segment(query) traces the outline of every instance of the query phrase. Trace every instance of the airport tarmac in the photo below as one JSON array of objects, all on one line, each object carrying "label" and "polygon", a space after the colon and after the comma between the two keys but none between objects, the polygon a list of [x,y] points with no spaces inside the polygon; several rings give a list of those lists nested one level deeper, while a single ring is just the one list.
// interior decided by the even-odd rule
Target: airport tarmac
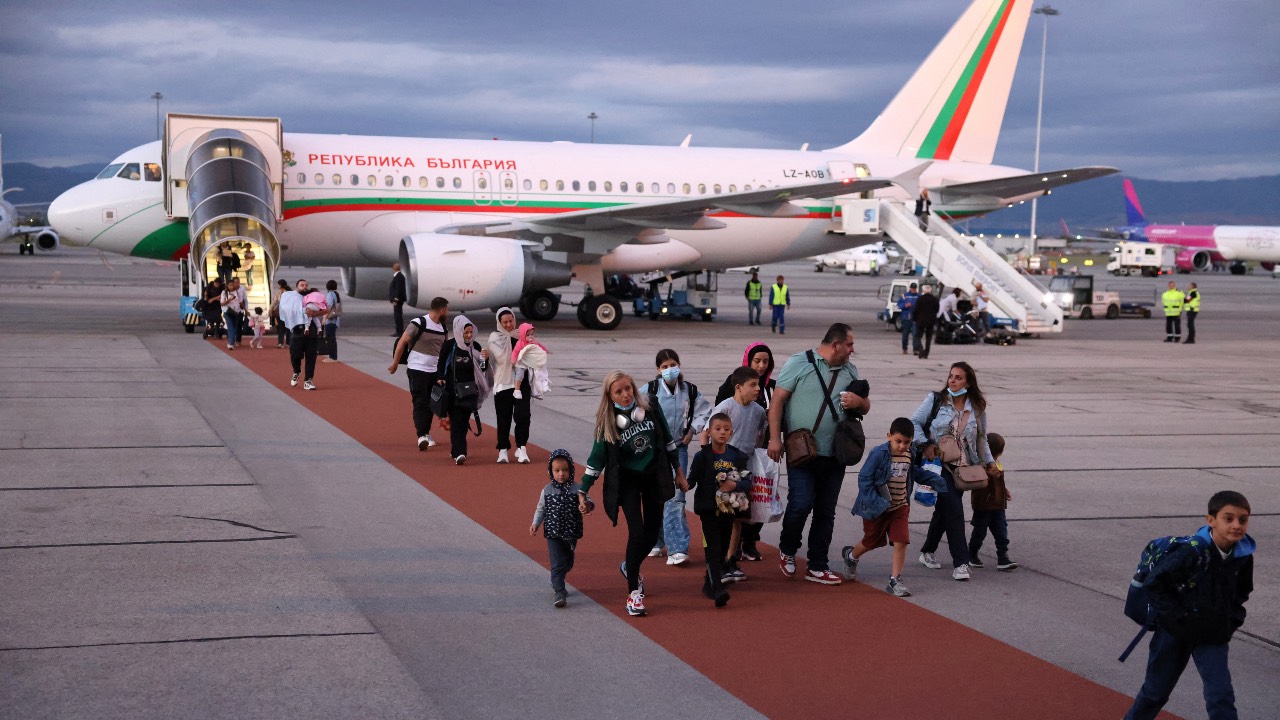
[{"label": "airport tarmac", "polygon": [[[319,364],[315,394],[289,389],[285,351],[223,348],[180,331],[174,265],[69,248],[52,256],[0,255],[0,550],[0,718],[158,717],[619,717],[645,713],[839,717],[1118,717],[1142,680],[1144,648],[1122,665],[1115,660],[1137,628],[1121,614],[1122,596],[1143,544],[1152,537],[1192,532],[1202,524],[1205,500],[1217,489],[1238,489],[1251,499],[1258,553],[1248,621],[1232,642],[1232,669],[1241,716],[1266,718],[1280,703],[1280,573],[1268,554],[1280,545],[1276,445],[1280,431],[1280,394],[1274,383],[1280,283],[1265,276],[1197,275],[1204,299],[1196,346],[1163,344],[1163,319],[1068,321],[1066,333],[1005,346],[937,346],[927,362],[899,352],[898,336],[874,320],[882,278],[846,277],[796,263],[762,268],[762,280],[785,272],[794,296],[786,336],[746,325],[741,273],[721,275],[720,317],[712,323],[627,318],[613,334],[584,330],[568,308],[539,331],[552,354],[554,392],[533,408],[534,464],[495,466],[492,427],[472,443],[468,465],[454,468],[443,447],[416,452],[403,374],[387,375],[390,311],[384,302],[345,300],[339,365]],[[622,618],[624,586],[616,571],[624,536],[598,513],[588,520],[568,610],[552,609],[542,541],[526,533],[550,448],[566,447],[584,461],[603,374],[616,366],[647,378],[661,346],[679,350],[685,376],[712,393],[754,339],[768,342],[780,359],[813,346],[831,321],[854,325],[859,372],[873,385],[868,438],[880,438],[892,418],[913,411],[956,359],[972,362],[990,402],[990,428],[1008,438],[1011,555],[1023,566],[1013,574],[979,569],[968,584],[914,563],[929,515],[913,507],[913,546],[904,578],[915,594],[905,601],[886,596],[887,549],[865,556],[858,583],[831,588],[781,579],[773,547],[721,612],[699,596],[697,556],[685,567],[645,564],[650,617]],[[1166,709],[1184,718],[1204,717],[1198,677],[1189,669]],[[848,475],[832,546],[856,543],[862,525],[848,513],[855,483]],[[338,270],[283,268],[278,276],[321,284]],[[471,314],[485,337],[494,323],[488,311]]]}]

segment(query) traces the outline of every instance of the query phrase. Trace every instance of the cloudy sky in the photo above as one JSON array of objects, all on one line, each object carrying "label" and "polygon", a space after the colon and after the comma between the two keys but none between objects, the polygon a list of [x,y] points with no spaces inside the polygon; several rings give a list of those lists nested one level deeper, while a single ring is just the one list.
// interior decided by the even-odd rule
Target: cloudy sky
[{"label": "cloudy sky", "polygon": [[[0,122],[5,160],[62,165],[104,161],[155,136],[155,91],[164,92],[163,111],[282,117],[286,131],[410,136],[588,141],[594,111],[597,142],[675,145],[691,132],[696,145],[781,148],[838,146],[855,136],[876,116],[968,4],[966,0],[833,1],[792,4],[754,0],[530,1],[443,2],[439,0],[256,2],[6,0],[0,7]],[[1274,0],[1169,0],[1165,2],[1052,0],[1060,15],[1049,20],[1041,167],[1111,164],[1138,178],[1234,178],[1280,173],[1280,4]],[[1032,15],[995,162],[1031,168],[1043,17]]]}]

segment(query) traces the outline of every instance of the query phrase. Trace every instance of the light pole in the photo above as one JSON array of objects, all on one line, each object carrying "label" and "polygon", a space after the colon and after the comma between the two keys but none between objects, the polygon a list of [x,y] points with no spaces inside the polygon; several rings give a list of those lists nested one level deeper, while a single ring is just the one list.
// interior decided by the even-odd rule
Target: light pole
[{"label": "light pole", "polygon": [[593,111],[587,116],[591,123],[590,142],[594,144],[594,130],[595,122],[599,116]]},{"label": "light pole", "polygon": [[[1047,23],[1049,17],[1059,15],[1059,11],[1046,4],[1033,10],[1033,13],[1044,16],[1042,35],[1042,50],[1037,115],[1033,173],[1039,173],[1039,163],[1043,101],[1044,80],[1047,43]],[[1030,254],[1034,256],[1037,250],[1037,233],[1036,229],[1038,197],[1032,199],[1030,238]]]},{"label": "light pole", "polygon": [[157,91],[150,96],[156,103],[156,117],[157,139],[162,139],[160,117],[160,102],[164,97],[160,91]]}]

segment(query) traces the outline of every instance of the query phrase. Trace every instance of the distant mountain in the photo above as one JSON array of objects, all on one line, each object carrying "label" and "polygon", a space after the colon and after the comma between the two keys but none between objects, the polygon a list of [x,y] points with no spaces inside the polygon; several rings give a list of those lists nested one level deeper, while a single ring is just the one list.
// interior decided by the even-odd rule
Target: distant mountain
[{"label": "distant mountain", "polygon": [[108,164],[105,162],[65,167],[46,168],[24,162],[4,163],[3,170],[5,188],[23,187],[22,192],[14,192],[6,195],[6,199],[15,205],[45,203],[50,202],[64,191],[78,184],[90,180]]},{"label": "distant mountain", "polygon": [[[1143,209],[1149,222],[1160,224],[1235,225],[1280,225],[1280,175],[1213,181],[1163,181],[1132,178]],[[1061,232],[1059,219],[1065,219],[1073,233],[1079,233],[1085,229],[1125,225],[1125,216],[1122,184],[1125,176],[1119,174],[1057,189],[1038,202],[1037,223],[1040,235],[1057,237]],[[1030,202],[972,221],[969,227],[972,232],[1020,228],[1025,234],[1030,224]]]}]

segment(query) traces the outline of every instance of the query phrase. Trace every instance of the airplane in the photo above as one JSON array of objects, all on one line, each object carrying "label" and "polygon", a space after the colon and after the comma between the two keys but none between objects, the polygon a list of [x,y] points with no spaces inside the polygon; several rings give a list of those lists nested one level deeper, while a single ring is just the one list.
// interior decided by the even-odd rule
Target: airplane
[{"label": "airplane", "polygon": [[891,261],[900,259],[901,255],[896,249],[889,248],[884,241],[817,256],[813,258],[816,272],[822,272],[826,269],[841,269],[847,275],[858,273],[878,274],[887,271]]},{"label": "airplane", "polygon": [[1229,263],[1232,274],[1245,274],[1247,261],[1257,261],[1266,270],[1273,273],[1280,262],[1280,226],[1235,226],[1171,225],[1151,224],[1147,220],[1131,180],[1126,178],[1124,184],[1128,226],[1120,229],[1125,239],[1178,246],[1179,250],[1175,258],[1175,268],[1182,273],[1207,270],[1215,263]]},{"label": "airplane", "polygon": [[[9,193],[22,191],[23,188],[4,189],[2,158],[0,161],[0,242],[6,242],[15,239],[19,242],[19,255],[30,254],[34,255],[35,251],[48,252],[56,250],[60,247],[60,239],[58,234],[51,226],[21,225],[21,220],[26,213],[19,210],[17,206],[5,200],[4,196]],[[0,156],[2,156],[2,138],[0,138]],[[24,205],[26,209],[36,205]]]},{"label": "airplane", "polygon": [[[1032,4],[1032,0],[974,0],[876,120],[853,141],[825,151],[693,147],[688,140],[675,147],[300,134],[269,130],[240,133],[235,118],[167,115],[166,138],[122,153],[95,179],[67,191],[50,206],[49,219],[66,241],[135,256],[191,261],[190,277],[205,281],[219,246],[225,242],[258,244],[267,266],[340,265],[346,295],[384,300],[391,262],[400,262],[408,279],[410,306],[422,307],[434,296],[446,297],[460,310],[518,303],[524,316],[546,320],[558,312],[559,297],[549,291],[576,281],[586,285],[577,318],[587,328],[614,329],[624,316],[619,301],[607,294],[603,277],[618,273],[719,269],[806,258],[883,239],[882,234],[839,235],[841,200],[872,194],[909,202],[923,186],[932,192],[935,212],[946,219],[968,218],[1046,194],[1056,187],[1118,172],[1114,167],[1083,167],[1037,173],[991,164]],[[240,147],[250,137],[266,138],[260,163],[270,182],[253,211],[228,214],[224,227],[205,220],[220,205],[184,197],[202,185],[187,177],[184,153],[223,142],[222,155],[262,153]],[[141,177],[149,166],[158,167],[164,177]],[[191,143],[193,123],[208,133]],[[193,220],[176,211],[190,205]]]}]

